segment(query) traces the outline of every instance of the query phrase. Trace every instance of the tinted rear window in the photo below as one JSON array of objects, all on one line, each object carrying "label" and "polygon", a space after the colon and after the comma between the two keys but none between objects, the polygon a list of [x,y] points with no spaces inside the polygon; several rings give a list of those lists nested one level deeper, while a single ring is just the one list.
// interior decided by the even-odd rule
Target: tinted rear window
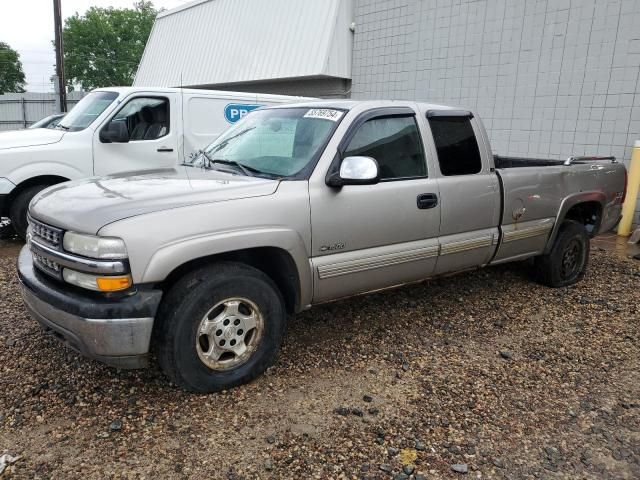
[{"label": "tinted rear window", "polygon": [[481,172],[482,164],[478,144],[469,117],[454,116],[450,117],[439,116],[428,119],[434,139],[441,171],[444,176],[475,174]]}]

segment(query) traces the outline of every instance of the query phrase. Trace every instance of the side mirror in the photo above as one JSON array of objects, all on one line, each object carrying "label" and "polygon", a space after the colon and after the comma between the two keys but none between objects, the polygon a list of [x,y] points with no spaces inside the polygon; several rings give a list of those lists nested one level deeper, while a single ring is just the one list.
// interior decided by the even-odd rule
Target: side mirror
[{"label": "side mirror", "polygon": [[103,143],[128,143],[130,139],[128,130],[125,121],[110,121],[100,132],[100,141]]},{"label": "side mirror", "polygon": [[339,172],[335,172],[329,175],[326,181],[327,185],[334,187],[341,187],[345,185],[367,185],[379,183],[379,169],[377,161],[371,157],[357,156],[351,156],[343,159],[341,163]]}]

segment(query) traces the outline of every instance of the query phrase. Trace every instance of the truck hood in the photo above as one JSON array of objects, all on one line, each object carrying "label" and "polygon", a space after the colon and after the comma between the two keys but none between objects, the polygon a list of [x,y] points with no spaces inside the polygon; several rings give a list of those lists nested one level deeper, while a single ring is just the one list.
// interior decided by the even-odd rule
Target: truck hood
[{"label": "truck hood", "polygon": [[179,166],[174,169],[126,173],[107,177],[95,177],[56,185],[44,190],[31,201],[29,213],[35,218],[45,223],[65,229],[86,233],[96,233],[107,224],[130,217],[158,211],[178,208],[197,204],[210,203],[252,197],[270,195],[276,191],[280,181],[262,178],[241,176],[213,170]]},{"label": "truck hood", "polygon": [[28,129],[21,130],[0,132],[0,150],[23,147],[35,146],[56,143],[61,140],[65,133],[64,131],[60,130],[40,128]]}]

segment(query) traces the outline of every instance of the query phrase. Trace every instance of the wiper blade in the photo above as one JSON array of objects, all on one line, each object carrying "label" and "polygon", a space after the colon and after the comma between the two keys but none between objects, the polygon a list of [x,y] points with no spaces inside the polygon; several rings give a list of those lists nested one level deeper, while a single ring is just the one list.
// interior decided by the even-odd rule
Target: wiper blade
[{"label": "wiper blade", "polygon": [[207,156],[209,166],[212,164],[219,164],[234,167],[242,172],[245,176],[253,176],[256,174],[261,174],[261,171],[252,167],[245,165],[236,161],[220,159],[212,159]]},{"label": "wiper blade", "polygon": [[63,125],[59,124],[54,128],[59,128],[65,130],[63,131],[67,131],[71,128],[70,127]]},{"label": "wiper blade", "polygon": [[[281,177],[277,177],[270,173],[261,171],[261,170],[255,168],[236,161],[223,159],[213,158],[209,155],[209,153],[203,150],[199,152],[205,160],[202,165],[202,168],[209,169],[213,168],[214,163],[215,164],[223,165],[233,167],[236,171],[240,171],[243,175],[250,176],[256,176],[256,175],[279,179]],[[194,165],[186,162],[182,164],[188,166],[192,166]]]}]

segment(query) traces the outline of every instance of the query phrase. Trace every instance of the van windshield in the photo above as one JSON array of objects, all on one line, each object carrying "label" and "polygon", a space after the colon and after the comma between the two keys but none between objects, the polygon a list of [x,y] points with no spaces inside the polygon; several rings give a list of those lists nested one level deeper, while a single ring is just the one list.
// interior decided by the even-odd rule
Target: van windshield
[{"label": "van windshield", "polygon": [[323,108],[293,107],[256,110],[248,114],[240,121],[230,128],[204,150],[202,154],[192,159],[187,165],[224,169],[234,165],[240,173],[262,174],[273,177],[291,177],[300,172],[316,158],[344,114],[341,110]]},{"label": "van windshield", "polygon": [[118,93],[105,91],[95,91],[88,94],[74,106],[58,125],[57,128],[70,131],[77,131],[82,130],[89,126],[99,115],[103,113],[108,106],[118,97]]}]

